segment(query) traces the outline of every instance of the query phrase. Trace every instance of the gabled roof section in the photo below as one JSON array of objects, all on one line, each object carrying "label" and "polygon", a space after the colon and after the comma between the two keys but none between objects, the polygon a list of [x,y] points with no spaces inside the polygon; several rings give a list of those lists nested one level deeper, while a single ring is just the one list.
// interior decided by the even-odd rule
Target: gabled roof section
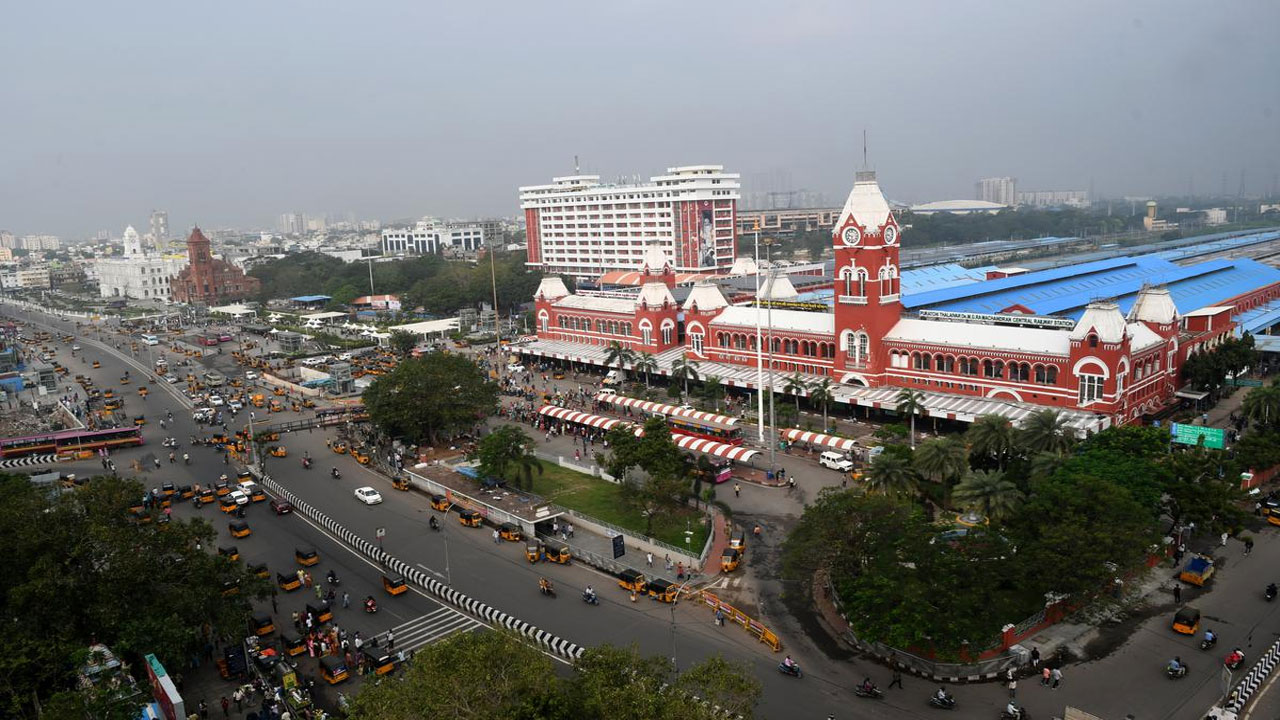
[{"label": "gabled roof section", "polygon": [[636,300],[636,305],[645,304],[650,307],[660,307],[666,303],[675,304],[675,300],[667,286],[663,282],[657,281],[652,281],[644,284]]},{"label": "gabled roof section", "polygon": [[571,295],[562,278],[555,276],[543,277],[534,295],[534,299],[542,299],[553,301]]},{"label": "gabled roof section", "polygon": [[861,171],[856,174],[854,185],[845,203],[834,229],[838,232],[850,224],[850,220],[868,232],[876,232],[890,221],[891,214],[890,207],[878,185],[874,171]]},{"label": "gabled roof section", "polygon": [[673,265],[660,245],[653,244],[648,246],[641,264],[641,270],[647,270],[651,273],[661,273],[665,268],[669,268]]},{"label": "gabled roof section", "polygon": [[727,306],[728,302],[719,287],[712,283],[703,281],[696,284],[691,290],[682,307],[686,310],[690,310],[696,305],[698,312],[714,311]]},{"label": "gabled roof section", "polygon": [[798,293],[790,279],[784,275],[778,275],[771,280],[767,280],[763,282],[757,295],[757,299],[779,301],[787,301],[794,300],[798,297]]},{"label": "gabled roof section", "polygon": [[883,337],[886,343],[916,343],[1011,352],[1024,352],[1067,356],[1070,351],[1070,341],[1067,331],[1062,330],[986,325],[969,323],[903,318]]},{"label": "gabled roof section", "polygon": [[1074,328],[1070,332],[1070,339],[1075,340],[1083,340],[1092,329],[1103,343],[1118,343],[1123,341],[1125,337],[1127,324],[1116,303],[1109,301],[1096,301],[1089,304]]},{"label": "gabled roof section", "polygon": [[1156,287],[1144,286],[1139,292],[1126,318],[1131,322],[1141,321],[1156,324],[1172,324],[1177,318],[1177,309],[1173,301],[1172,296],[1167,287]]},{"label": "gabled roof section", "polygon": [[1128,330],[1130,337],[1130,352],[1140,352],[1153,346],[1163,344],[1164,340],[1144,324],[1140,322],[1128,323]]},{"label": "gabled roof section", "polygon": [[755,275],[758,271],[758,267],[753,257],[739,254],[736,258],[728,273],[730,275]]}]

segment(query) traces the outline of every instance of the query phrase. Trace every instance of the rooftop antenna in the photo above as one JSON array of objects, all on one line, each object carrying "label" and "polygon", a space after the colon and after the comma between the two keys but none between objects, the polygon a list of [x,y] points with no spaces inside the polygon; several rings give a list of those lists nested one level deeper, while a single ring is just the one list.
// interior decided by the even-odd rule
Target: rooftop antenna
[{"label": "rooftop antenna", "polygon": [[865,170],[869,169],[867,161],[867,133],[864,127],[863,134],[863,169]]},{"label": "rooftop antenna", "polygon": [[575,175],[579,175],[580,173],[579,157],[575,153],[574,160],[574,171]]}]

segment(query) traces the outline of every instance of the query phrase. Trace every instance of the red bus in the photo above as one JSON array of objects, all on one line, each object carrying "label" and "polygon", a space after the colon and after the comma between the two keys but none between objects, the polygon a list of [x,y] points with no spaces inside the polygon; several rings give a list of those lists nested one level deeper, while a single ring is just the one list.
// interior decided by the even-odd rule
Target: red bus
[{"label": "red bus", "polygon": [[741,445],[743,441],[742,430],[736,427],[728,427],[684,417],[657,415],[664,418],[673,433],[692,436],[732,445]]},{"label": "red bus", "polygon": [[35,436],[6,438],[0,439],[0,458],[6,459],[38,454],[54,454],[84,450],[113,449],[143,445],[143,440],[140,426],[129,427],[100,430],[69,430]]}]

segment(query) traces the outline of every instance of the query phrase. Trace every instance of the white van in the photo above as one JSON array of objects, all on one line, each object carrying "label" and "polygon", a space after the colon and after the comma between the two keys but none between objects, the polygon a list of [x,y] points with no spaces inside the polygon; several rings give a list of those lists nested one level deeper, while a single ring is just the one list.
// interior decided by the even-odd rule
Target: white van
[{"label": "white van", "polygon": [[144,344],[152,346],[160,344],[157,336],[148,334],[143,334],[141,338]]},{"label": "white van", "polygon": [[610,370],[602,381],[602,385],[608,386],[620,384],[621,380],[621,376],[618,370]]},{"label": "white van", "polygon": [[820,456],[820,464],[825,467],[833,469],[842,472],[851,472],[854,468],[854,464],[846,456],[841,453],[833,451],[823,451]]}]

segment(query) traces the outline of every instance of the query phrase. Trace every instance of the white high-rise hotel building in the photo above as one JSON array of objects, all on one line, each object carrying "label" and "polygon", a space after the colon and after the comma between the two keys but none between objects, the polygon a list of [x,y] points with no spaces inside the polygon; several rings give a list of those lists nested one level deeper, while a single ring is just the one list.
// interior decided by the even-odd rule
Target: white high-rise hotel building
[{"label": "white high-rise hotel building", "polygon": [[521,187],[518,192],[526,220],[529,265],[540,268],[545,274],[562,274],[593,280],[611,270],[631,270],[640,267],[648,246],[658,245],[673,261],[676,272],[713,272],[731,267],[735,256],[736,203],[740,197],[739,174],[724,173],[722,165],[698,165],[671,168],[642,185],[613,185],[601,183],[599,175],[577,175],[553,178],[552,184]]}]

